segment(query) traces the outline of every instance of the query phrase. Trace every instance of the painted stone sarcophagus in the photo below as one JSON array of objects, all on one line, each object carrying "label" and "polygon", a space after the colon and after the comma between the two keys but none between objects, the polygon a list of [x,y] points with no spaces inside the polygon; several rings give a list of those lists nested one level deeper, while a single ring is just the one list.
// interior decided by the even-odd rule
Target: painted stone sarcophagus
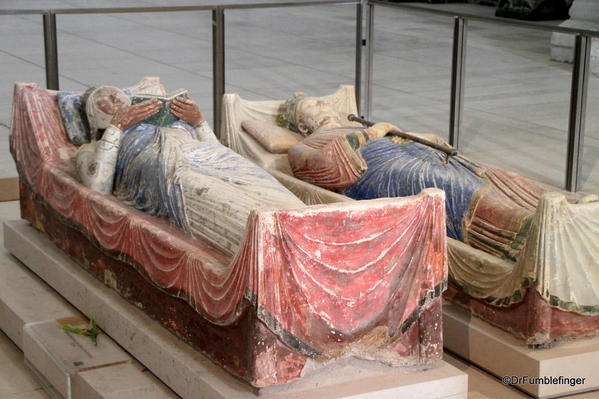
[{"label": "painted stone sarcophagus", "polygon": [[285,383],[300,378],[304,373],[336,358],[351,356],[381,361],[392,365],[430,367],[442,358],[441,295],[445,288],[447,272],[444,230],[444,193],[439,190],[427,190],[413,197],[301,207],[282,210],[257,211],[250,213],[240,247],[235,254],[229,255],[204,240],[188,235],[163,219],[135,209],[114,197],[85,187],[76,178],[74,157],[79,149],[68,140],[57,104],[57,92],[42,89],[33,84],[17,84],[15,88],[10,143],[19,173],[22,217],[45,233],[85,269],[229,372],[256,387]]},{"label": "painted stone sarcophagus", "polygon": [[[346,116],[357,113],[353,86],[342,86],[334,94],[323,97],[312,97],[297,93],[286,101],[248,101],[235,94],[225,94],[222,142],[269,171],[306,203],[331,203],[373,198],[403,196],[426,187],[436,187],[446,190],[449,286],[444,298],[468,309],[477,316],[534,346],[547,346],[558,340],[593,335],[599,333],[599,203],[596,196],[587,196],[577,201],[514,173],[478,163],[459,155],[451,157],[432,147],[400,138],[385,137],[395,126],[383,123],[368,127],[353,123]],[[442,146],[449,145],[435,135],[413,133],[419,137]]]}]

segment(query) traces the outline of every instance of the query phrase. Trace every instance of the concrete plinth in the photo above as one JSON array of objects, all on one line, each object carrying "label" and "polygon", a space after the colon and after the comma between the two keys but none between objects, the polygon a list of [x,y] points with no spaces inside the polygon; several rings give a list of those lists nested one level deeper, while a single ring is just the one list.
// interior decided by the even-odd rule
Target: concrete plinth
[{"label": "concrete plinth", "polygon": [[130,362],[131,358],[110,339],[104,335],[99,335],[95,344],[90,338],[81,335],[71,334],[61,330],[59,324],[67,324],[74,327],[85,328],[88,322],[81,318],[70,318],[59,320],[51,320],[26,324],[24,328],[23,341],[23,350],[26,362],[39,376],[43,377],[44,387],[47,391],[53,392],[55,396],[72,399],[73,376],[82,371],[113,366]]},{"label": "concrete plinth", "polygon": [[72,394],[72,399],[129,399],[133,398],[154,399],[172,399],[179,398],[175,394],[140,365],[136,362],[129,362],[129,363],[114,365],[110,367],[106,367],[82,371],[74,375],[73,379]]},{"label": "concrete plinth", "polygon": [[456,368],[442,361],[438,367],[424,371],[415,371],[408,373],[404,370],[384,366],[378,363],[348,359],[337,361],[306,376],[297,382],[256,391],[246,384],[234,378],[156,323],[140,310],[122,299],[118,294],[95,279],[50,242],[45,235],[35,230],[26,221],[4,223],[5,247],[84,314],[95,319],[103,330],[183,398],[197,398],[200,392],[203,398],[234,399],[263,397],[275,399],[308,398],[395,398],[399,397],[422,398],[467,398],[467,375]]},{"label": "concrete plinth", "polygon": [[[51,398],[94,399],[128,399],[132,398],[157,399],[174,399],[176,395],[116,344],[105,334],[100,335],[97,347],[91,343],[87,337],[67,335],[58,328],[57,319],[62,323],[76,326],[81,320],[81,314],[67,302],[60,295],[14,258],[2,254],[0,262],[0,327],[24,353],[25,361]],[[39,330],[47,327],[47,331]]]},{"label": "concrete plinth", "polygon": [[19,348],[23,348],[22,339],[23,327],[29,323],[52,319],[80,316],[79,312],[67,303],[53,289],[49,287],[33,273],[27,269],[22,267],[17,260],[11,258],[0,262],[0,328]]},{"label": "concrete plinth", "polygon": [[[554,347],[547,349],[532,349],[508,333],[470,315],[468,311],[455,305],[446,302],[443,304],[444,342],[445,348],[474,364],[501,378],[503,382],[516,387],[538,398],[551,398],[599,389],[599,337],[581,339],[557,343]],[[517,377],[528,378],[527,382],[515,383]],[[542,383],[531,383],[531,378],[543,378]],[[581,379],[578,381],[567,381],[563,378]],[[572,386],[567,382],[581,382]],[[502,379],[509,377],[508,382]]]}]

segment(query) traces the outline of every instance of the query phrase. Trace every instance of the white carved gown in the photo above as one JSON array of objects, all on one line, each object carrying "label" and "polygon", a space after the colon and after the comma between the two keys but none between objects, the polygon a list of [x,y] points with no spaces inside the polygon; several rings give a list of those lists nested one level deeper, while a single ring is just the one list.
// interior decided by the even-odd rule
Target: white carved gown
[{"label": "white carved gown", "polygon": [[206,240],[230,256],[235,254],[242,240],[249,214],[253,210],[285,209],[305,206],[302,202],[263,169],[219,143],[207,125],[198,132],[181,123],[177,123],[167,128],[159,128],[149,125],[139,125],[124,133],[116,167],[114,194],[120,199],[143,211],[159,216],[168,218],[171,222],[193,236]]}]

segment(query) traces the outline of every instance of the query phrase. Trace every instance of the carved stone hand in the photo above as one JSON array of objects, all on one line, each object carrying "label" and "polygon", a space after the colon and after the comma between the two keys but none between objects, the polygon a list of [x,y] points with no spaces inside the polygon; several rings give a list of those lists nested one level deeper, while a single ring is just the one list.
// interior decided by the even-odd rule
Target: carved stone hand
[{"label": "carved stone hand", "polygon": [[383,122],[379,122],[368,128],[366,130],[371,138],[381,138],[388,134],[391,130],[397,130],[401,131],[401,129],[394,125],[389,123]]},{"label": "carved stone hand", "polygon": [[202,113],[196,103],[192,99],[186,98],[184,99],[176,98],[173,102],[171,106],[171,112],[180,119],[185,122],[194,127],[194,128],[198,126],[203,122],[204,118]]},{"label": "carved stone hand", "polygon": [[156,113],[160,109],[161,105],[159,101],[155,100],[153,101],[145,101],[138,104],[127,107],[120,110],[113,116],[111,123],[114,126],[123,131]]}]

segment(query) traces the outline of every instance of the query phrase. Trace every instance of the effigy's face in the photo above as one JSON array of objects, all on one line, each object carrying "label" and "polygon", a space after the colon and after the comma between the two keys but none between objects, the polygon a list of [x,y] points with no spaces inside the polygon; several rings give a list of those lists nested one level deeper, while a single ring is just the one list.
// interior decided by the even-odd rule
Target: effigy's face
[{"label": "effigy's face", "polygon": [[306,97],[298,103],[296,111],[297,126],[299,131],[304,135],[308,135],[312,133],[320,127],[326,122],[333,120],[340,121],[340,114],[323,101],[315,97]]},{"label": "effigy's face", "polygon": [[99,89],[94,98],[95,103],[98,109],[102,111],[105,114],[110,115],[114,115],[118,111],[123,108],[129,105],[129,101],[126,95],[121,91],[115,88],[108,87]]}]

